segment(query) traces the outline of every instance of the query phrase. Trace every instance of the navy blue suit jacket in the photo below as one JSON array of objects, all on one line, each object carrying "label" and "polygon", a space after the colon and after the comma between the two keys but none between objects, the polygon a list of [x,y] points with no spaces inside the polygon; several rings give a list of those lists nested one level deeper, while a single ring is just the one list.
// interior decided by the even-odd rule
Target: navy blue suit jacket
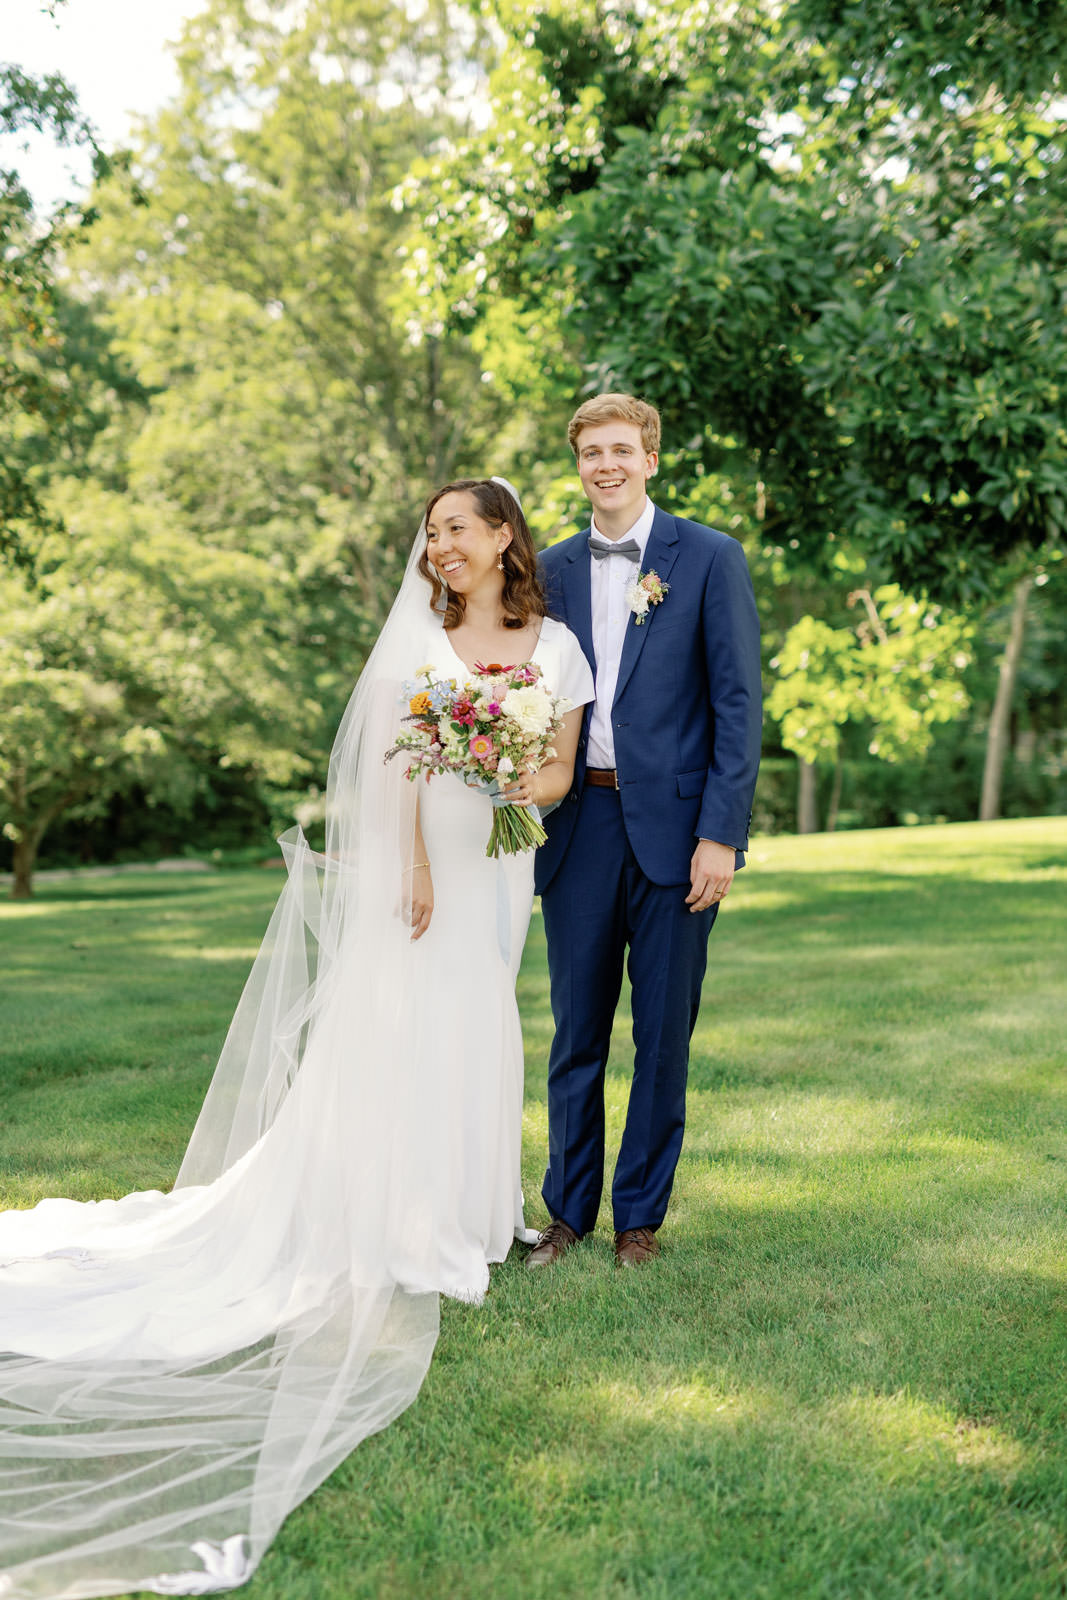
[{"label": "navy blue suit jacket", "polygon": [[[628,621],[611,718],[624,823],[630,844],[644,876],[662,885],[687,883],[696,840],[703,837],[736,847],[743,866],[760,752],[761,686],[758,616],[750,577],[741,544],[718,531],[656,509],[641,571],[654,571],[670,590],[661,604],[650,609],[643,624]],[[588,529],[542,552],[541,567],[550,612],[574,631],[594,671]],[[536,888],[541,893],[550,884],[566,853],[576,817],[586,763],[587,709],[571,793],[544,821],[548,838],[535,857]]]}]

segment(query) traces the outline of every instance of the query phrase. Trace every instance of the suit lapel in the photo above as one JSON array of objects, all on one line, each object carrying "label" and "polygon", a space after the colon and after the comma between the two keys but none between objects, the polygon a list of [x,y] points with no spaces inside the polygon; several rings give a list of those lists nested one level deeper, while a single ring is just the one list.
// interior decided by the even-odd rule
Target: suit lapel
[{"label": "suit lapel", "polygon": [[560,574],[567,615],[567,624],[576,636],[595,676],[596,665],[592,631],[590,561],[588,546],[589,528],[574,542],[574,547],[568,554],[567,561]]},{"label": "suit lapel", "polygon": [[[678,535],[675,519],[657,507],[640,571],[646,574],[653,570],[665,585],[678,553]],[[627,624],[615,694],[615,704],[624,690],[638,660],[649,630],[655,626],[660,607],[651,607],[640,625],[632,618]],[[669,605],[669,596],[663,603]]]}]

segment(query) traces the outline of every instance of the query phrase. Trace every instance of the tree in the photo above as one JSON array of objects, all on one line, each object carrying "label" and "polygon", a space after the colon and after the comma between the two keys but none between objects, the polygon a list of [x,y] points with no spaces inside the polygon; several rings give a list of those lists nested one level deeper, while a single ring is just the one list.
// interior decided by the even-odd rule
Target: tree
[{"label": "tree", "polygon": [[659,399],[681,434],[698,440],[709,419],[721,432],[729,428],[754,450],[779,512],[810,562],[829,531],[847,531],[899,582],[959,601],[985,592],[1006,556],[1060,535],[1067,509],[1067,453],[1060,398],[1067,376],[1056,311],[1064,280],[1051,239],[1047,259],[1018,262],[1000,217],[986,228],[968,219],[943,236],[939,224],[917,220],[907,190],[848,199],[820,176],[791,189],[755,170],[723,173],[706,167],[677,175],[671,144],[640,135],[626,142],[593,191],[577,202],[567,241],[578,325],[588,344],[601,327],[599,382],[637,387]]},{"label": "tree", "polygon": [[[463,449],[479,456],[495,420],[476,357],[456,339],[413,340],[393,304],[397,243],[407,224],[392,198],[412,159],[453,126],[449,82],[471,37],[438,2],[416,15],[388,0],[309,0],[297,6],[216,0],[188,25],[180,52],[181,92],[93,190],[91,226],[66,244],[49,292],[70,388],[72,351],[101,356],[92,382],[75,384],[93,403],[74,425],[51,413],[31,437],[39,506],[53,519],[73,508],[68,540],[44,540],[41,625],[61,612],[72,620],[56,633],[28,633],[27,593],[9,587],[10,639],[21,639],[41,676],[31,699],[45,746],[65,727],[78,771],[56,770],[35,792],[50,804],[6,819],[22,838],[20,861],[45,811],[99,812],[118,783],[137,781],[160,802],[209,776],[221,753],[256,781],[319,770],[340,711],[391,596],[428,487],[457,470]],[[176,542],[170,594],[185,638],[203,594],[203,569],[245,598],[231,613],[216,596],[217,633],[205,670],[222,691],[225,651],[263,650],[249,669],[258,689],[210,701],[220,709],[205,722],[196,698],[159,699],[157,675],[177,666],[167,647],[152,664],[148,632],[130,656],[109,654],[105,677],[73,648],[79,634],[100,644],[98,630],[79,599],[87,559],[121,567],[138,541],[102,535],[118,516],[121,495],[126,525]],[[121,593],[124,605],[158,624],[157,572],[137,569]],[[274,708],[264,761],[235,748],[259,701]],[[23,680],[9,658],[5,707]],[[287,738],[304,759],[281,761]]]},{"label": "tree", "polygon": [[392,302],[399,273],[396,251],[407,224],[393,197],[412,161],[454,127],[448,77],[462,71],[467,37],[437,0],[416,17],[391,0],[304,0],[299,6],[215,0],[188,25],[179,53],[181,93],[149,126],[120,169],[93,196],[99,216],[83,248],[69,257],[72,287],[85,298],[103,293],[116,354],[143,385],[148,398],[123,449],[123,483],[140,504],[167,508],[212,543],[257,552],[295,580],[311,621],[300,648],[315,648],[318,689],[326,708],[320,751],[396,586],[426,492],[469,460],[485,461],[496,418],[475,357],[458,338],[413,338]]},{"label": "tree", "polygon": [[[1063,526],[1058,390],[1063,376],[1052,316],[1063,270],[1063,165],[1056,124],[1046,111],[1067,54],[1062,27],[1017,4],[977,23],[973,6],[956,6],[945,38],[931,7],[892,7],[872,21],[827,0],[721,7],[672,4],[630,12],[590,2],[578,6],[507,4],[495,9],[523,44],[520,70],[498,86],[498,116],[479,145],[455,155],[443,208],[448,249],[429,291],[469,327],[481,302],[516,283],[528,306],[550,306],[593,384],[633,387],[657,402],[688,450],[675,467],[676,481],[702,462],[707,435],[732,435],[755,459],[773,523],[808,567],[826,557],[827,532],[850,533],[895,580],[957,602],[987,590],[1006,551],[1038,546]],[[1000,411],[997,371],[1015,318],[1028,330],[1010,377],[1038,355],[1015,416],[975,420],[968,401]],[[1042,467],[1027,481],[1016,475],[1037,443]],[[950,335],[946,300],[970,308]],[[935,426],[926,417],[931,395],[940,401]]]},{"label": "tree", "polygon": [[131,460],[131,489],[140,496],[171,499],[206,532],[238,529],[259,546],[275,548],[343,515],[375,550],[410,539],[413,513],[427,489],[453,472],[461,449],[476,447],[490,419],[479,404],[478,364],[454,341],[424,338],[413,343],[391,306],[398,240],[406,224],[391,200],[410,163],[453,125],[442,77],[460,66],[444,6],[434,3],[416,20],[387,0],[309,0],[297,7],[217,0],[188,25],[179,56],[183,86],[177,103],[157,117],[131,163],[142,204],[131,208],[127,183],[111,182],[97,196],[101,218],[79,267],[85,277],[103,277],[110,296],[118,346],[156,393]]},{"label": "tree", "polygon": [[[889,584],[873,592],[858,589],[848,599],[862,613],[854,627],[836,628],[806,615],[789,630],[778,656],[771,663],[778,675],[767,704],[768,713],[781,724],[783,745],[796,753],[810,774],[821,759],[833,762],[838,771],[842,729],[849,721],[867,725],[869,753],[889,762],[922,756],[930,746],[934,725],[959,718],[969,705],[962,678],[971,659],[969,623],[935,604],[921,603]],[[816,831],[813,787],[802,785],[798,832]]]},{"label": "tree", "polygon": [[1022,653],[1028,603],[1033,584],[1033,575],[1028,573],[1015,584],[1012,603],[1009,638],[1000,664],[996,694],[991,712],[979,810],[979,820],[994,820],[999,817],[1002,776],[1008,744],[1011,712]]},{"label": "tree", "polygon": [[[0,554],[28,562],[27,534],[44,523],[38,469],[41,438],[68,425],[78,406],[78,393],[64,369],[65,329],[55,279],[56,256],[62,244],[84,226],[86,218],[77,206],[62,206],[46,224],[34,217],[32,199],[14,168],[0,170]],[[95,143],[90,125],[80,114],[73,88],[57,73],[34,79],[16,66],[0,64],[0,134],[16,134],[27,128],[50,133],[61,143],[89,143],[93,148],[96,171],[103,173],[107,163]]]},{"label": "tree", "polygon": [[112,797],[136,785],[153,801],[187,806],[204,765],[235,766],[275,782],[287,782],[309,767],[303,751],[321,710],[305,693],[280,642],[292,600],[289,584],[264,559],[209,546],[178,525],[148,518],[129,499],[91,485],[68,487],[60,508],[69,535],[55,534],[42,546],[35,583],[13,570],[0,579],[0,709],[0,807],[4,835],[14,844],[14,896],[29,896],[38,849],[50,825],[61,816],[98,816]]},{"label": "tree", "polygon": [[1067,440],[1061,397],[1067,390],[1067,359],[1059,335],[1059,305],[1067,278],[1067,262],[1020,260],[1010,238],[963,220],[941,239],[913,228],[892,247],[894,266],[865,297],[840,289],[808,341],[809,382],[824,385],[839,426],[850,442],[841,481],[841,503],[857,536],[916,586],[977,600],[997,591],[1005,562],[1034,558],[1047,540],[1060,538],[1067,520]]},{"label": "tree", "polygon": [[885,0],[877,7],[840,5],[839,0],[792,0],[787,13],[791,27],[804,36],[813,36],[832,53],[840,80],[846,76],[870,97],[890,92],[936,117],[943,111],[946,91],[965,92],[972,101],[982,101],[994,93],[1010,104],[1038,100],[1067,63],[1067,10],[1056,0],[955,0],[947,6],[935,0]]},{"label": "tree", "polygon": [[[1008,758],[1014,752],[1017,768],[1042,768],[1047,779],[1062,769],[1062,751],[1067,730],[1064,697],[1067,681],[1062,623],[1065,552],[1051,546],[1036,565],[1020,562],[1005,572],[997,601],[988,611],[975,635],[979,649],[971,690],[973,698],[988,714],[985,720],[985,750],[978,815],[983,821],[999,817]],[[1042,787],[1037,771],[1027,779],[1027,788]]]}]

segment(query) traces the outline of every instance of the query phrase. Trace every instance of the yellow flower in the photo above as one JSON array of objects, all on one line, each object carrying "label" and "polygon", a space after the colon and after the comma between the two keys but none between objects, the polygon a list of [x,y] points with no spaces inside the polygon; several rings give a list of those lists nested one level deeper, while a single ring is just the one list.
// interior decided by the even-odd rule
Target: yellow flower
[{"label": "yellow flower", "polygon": [[421,715],[430,711],[431,707],[431,700],[428,692],[422,691],[414,696],[409,703],[409,707],[412,714]]}]

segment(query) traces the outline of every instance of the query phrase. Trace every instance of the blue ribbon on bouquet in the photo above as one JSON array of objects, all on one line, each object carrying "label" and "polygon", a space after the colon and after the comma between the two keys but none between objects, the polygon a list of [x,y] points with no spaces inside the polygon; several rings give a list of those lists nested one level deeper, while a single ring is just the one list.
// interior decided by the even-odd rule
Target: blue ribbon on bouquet
[{"label": "blue ribbon on bouquet", "polygon": [[[501,792],[499,780],[494,779],[488,785],[478,784],[473,785],[488,794],[494,806],[499,807],[512,803]],[[525,808],[531,812],[536,820],[540,822],[560,805],[561,801],[557,800],[544,805],[538,806],[532,803]]]},{"label": "blue ribbon on bouquet", "polygon": [[[514,803],[503,794],[498,779],[494,779],[487,785],[476,785],[488,794],[494,807],[500,808]],[[556,806],[559,802],[553,802],[548,807],[540,808],[532,803],[523,808],[531,813],[536,821],[540,822],[544,816]]]}]

